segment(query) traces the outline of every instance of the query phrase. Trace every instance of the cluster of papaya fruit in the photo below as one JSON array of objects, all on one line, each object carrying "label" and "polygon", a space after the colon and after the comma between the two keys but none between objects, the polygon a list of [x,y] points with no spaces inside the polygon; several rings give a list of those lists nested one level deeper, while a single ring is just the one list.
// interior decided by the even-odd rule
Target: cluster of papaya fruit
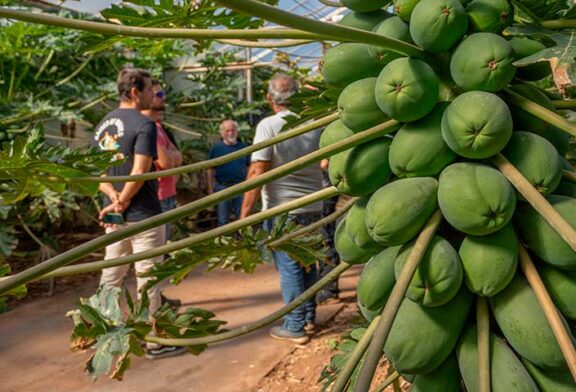
[{"label": "cluster of papaya fruit", "polygon": [[509,102],[506,88],[554,112],[552,101],[530,81],[540,80],[551,73],[546,62],[519,68],[513,62],[545,48],[544,43],[528,38],[504,39],[501,31],[513,23],[514,9],[509,0],[396,0],[393,15],[383,10],[388,0],[342,0],[351,11],[339,23],[407,42],[425,50],[425,57],[405,57],[392,51],[360,43],[341,43],[327,50],[322,61],[322,76],[331,85],[342,88],[338,101],[340,117],[322,132],[321,148],[391,119],[399,121],[388,134],[330,157],[329,171],[331,182],[344,194],[360,197],[337,227],[335,243],[342,259],[353,264],[367,263],[357,286],[359,308],[369,321],[381,312],[417,237],[435,211],[440,208],[444,221],[428,246],[404,297],[383,350],[395,369],[412,381],[412,391],[461,391],[462,379],[468,391],[478,391],[476,324],[473,309],[474,295],[488,298],[493,319],[490,336],[491,385],[494,392],[531,391],[558,392],[576,391],[576,383],[567,369],[565,359],[531,287],[518,267],[519,241],[527,247],[548,290],[563,317],[576,320],[576,253],[515,189],[489,158],[502,153],[572,226],[576,228],[576,185],[563,180],[562,170],[573,170],[564,157],[569,148],[569,135]]}]

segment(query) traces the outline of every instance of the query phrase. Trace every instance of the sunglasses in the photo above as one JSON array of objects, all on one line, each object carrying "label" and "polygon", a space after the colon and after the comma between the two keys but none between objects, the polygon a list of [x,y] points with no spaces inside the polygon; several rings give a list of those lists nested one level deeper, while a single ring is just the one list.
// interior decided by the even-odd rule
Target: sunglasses
[{"label": "sunglasses", "polygon": [[166,95],[164,91],[160,91],[155,93],[155,97],[160,98],[158,99],[162,99],[166,97]]}]

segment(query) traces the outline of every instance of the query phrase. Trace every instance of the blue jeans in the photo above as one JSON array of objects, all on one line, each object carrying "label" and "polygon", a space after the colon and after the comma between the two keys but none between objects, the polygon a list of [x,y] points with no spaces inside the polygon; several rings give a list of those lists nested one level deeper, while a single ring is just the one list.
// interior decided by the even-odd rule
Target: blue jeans
[{"label": "blue jeans", "polygon": [[[162,212],[165,212],[174,209],[176,206],[176,198],[177,197],[173,196],[162,200],[160,200]],[[173,226],[171,223],[167,223],[169,224],[166,224],[166,241],[167,241],[171,239],[171,234]]]},{"label": "blue jeans", "polygon": [[[283,252],[273,252],[273,256],[276,268],[280,274],[280,279],[281,293],[285,304],[289,304],[317,281],[317,270],[316,265],[312,265],[306,268],[302,267],[299,263],[291,259],[287,253]],[[305,324],[309,322],[314,322],[316,314],[316,303],[313,297],[302,305],[295,309],[284,317],[284,328],[292,332],[303,332]],[[289,219],[293,219],[297,223],[304,226],[308,225],[320,219],[320,213],[316,214],[307,214],[289,215]],[[268,220],[264,222],[264,230],[269,231],[273,228],[274,220]]]},{"label": "blue jeans", "polygon": [[[241,208],[242,202],[243,197],[240,195],[224,201],[216,205],[217,215],[217,226],[222,226],[230,222],[230,213],[232,212],[237,220],[240,215]],[[215,192],[218,192],[229,187],[229,186],[216,182],[215,187]]]}]

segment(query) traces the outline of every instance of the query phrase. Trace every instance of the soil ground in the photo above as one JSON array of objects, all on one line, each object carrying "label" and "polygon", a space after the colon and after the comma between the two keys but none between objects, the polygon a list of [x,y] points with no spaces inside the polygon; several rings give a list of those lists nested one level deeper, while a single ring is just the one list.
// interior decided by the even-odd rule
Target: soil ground
[{"label": "soil ground", "polygon": [[[267,328],[234,340],[211,346],[198,357],[188,354],[182,356],[153,361],[135,357],[123,381],[119,382],[102,377],[94,382],[83,372],[84,363],[89,357],[88,352],[70,352],[68,348],[72,323],[63,315],[72,308],[80,296],[87,297],[95,292],[98,280],[92,277],[82,287],[24,304],[0,316],[1,390],[7,392],[73,391],[82,392],[106,391],[139,392],[167,391],[221,392],[252,391],[257,392],[320,391],[322,386],[317,382],[321,371],[335,353],[328,347],[328,341],[337,338],[347,327],[347,322],[357,315],[354,298],[356,281],[362,268],[356,267],[344,273],[340,280],[343,300],[340,304],[321,306],[318,312],[319,330],[309,344],[301,346],[272,339],[267,335]],[[213,311],[219,319],[228,321],[226,328],[235,328],[265,316],[282,306],[277,272],[270,265],[260,266],[252,276],[219,269],[206,275],[199,269],[178,286],[166,288],[165,295],[181,299],[184,306],[195,306]]]}]

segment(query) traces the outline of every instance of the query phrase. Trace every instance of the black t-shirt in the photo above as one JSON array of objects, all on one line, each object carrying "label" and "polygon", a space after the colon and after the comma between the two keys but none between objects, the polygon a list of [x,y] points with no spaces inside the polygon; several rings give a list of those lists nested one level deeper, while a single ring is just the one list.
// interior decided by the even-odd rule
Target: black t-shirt
[{"label": "black t-shirt", "polygon": [[[156,134],[156,126],[150,119],[134,109],[116,109],[103,118],[96,128],[92,145],[103,150],[114,150],[118,152],[113,159],[127,159],[123,164],[111,167],[107,172],[107,176],[116,176],[129,175],[133,165],[134,153],[149,156],[157,160]],[[139,191],[132,199],[129,206],[123,213],[125,221],[130,222],[139,221],[161,213],[161,206],[157,195],[158,187],[158,180],[146,180]],[[114,188],[120,192],[125,183],[113,183]],[[109,199],[104,196],[104,205],[111,204]],[[150,171],[154,171],[153,164]]]}]

